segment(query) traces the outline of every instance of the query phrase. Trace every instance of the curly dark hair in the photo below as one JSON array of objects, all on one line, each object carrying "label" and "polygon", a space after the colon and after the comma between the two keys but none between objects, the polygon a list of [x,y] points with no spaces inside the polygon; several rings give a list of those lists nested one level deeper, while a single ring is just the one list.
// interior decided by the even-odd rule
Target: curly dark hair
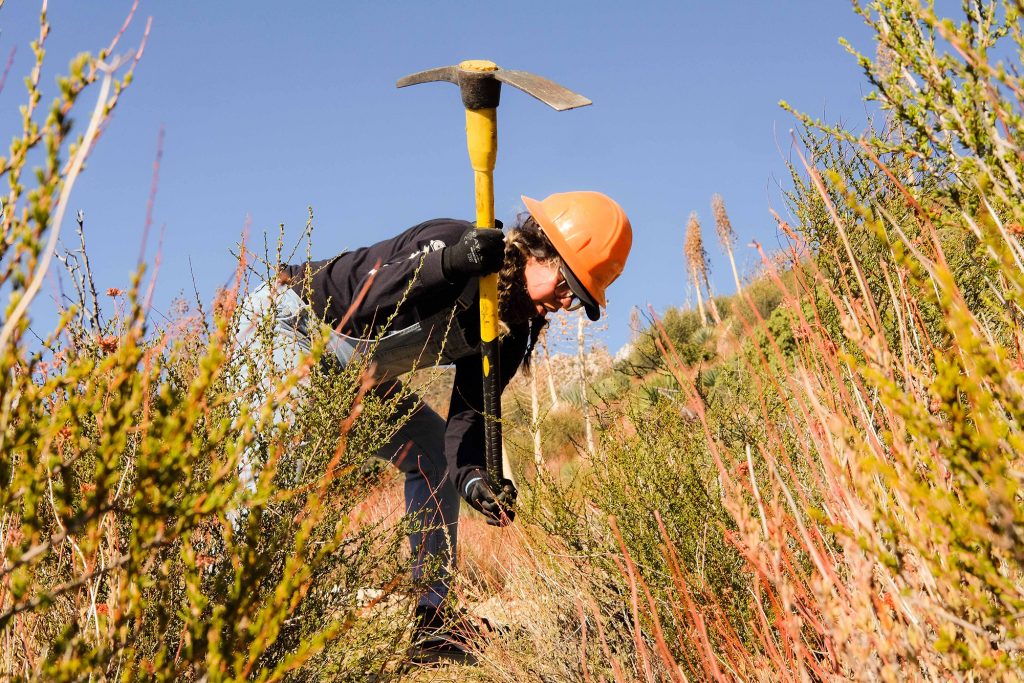
[{"label": "curly dark hair", "polygon": [[533,258],[542,263],[562,264],[559,255],[534,218],[527,212],[517,217],[515,226],[508,232],[505,241],[504,265],[498,274],[498,291],[499,317],[505,333],[508,325],[530,323],[530,338],[523,364],[524,371],[529,374],[531,356],[537,340],[547,323],[546,317],[537,315],[527,290],[524,273],[528,258]]}]

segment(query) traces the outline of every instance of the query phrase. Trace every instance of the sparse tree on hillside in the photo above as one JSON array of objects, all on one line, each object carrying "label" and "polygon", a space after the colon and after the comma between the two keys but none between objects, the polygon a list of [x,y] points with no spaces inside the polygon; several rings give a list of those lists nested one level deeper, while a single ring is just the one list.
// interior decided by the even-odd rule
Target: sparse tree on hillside
[{"label": "sparse tree on hillside", "polygon": [[736,236],[728,216],[722,195],[716,193],[712,198],[712,205],[718,238],[729,258],[738,294],[742,294],[742,288],[735,261],[733,249],[736,240]]}]

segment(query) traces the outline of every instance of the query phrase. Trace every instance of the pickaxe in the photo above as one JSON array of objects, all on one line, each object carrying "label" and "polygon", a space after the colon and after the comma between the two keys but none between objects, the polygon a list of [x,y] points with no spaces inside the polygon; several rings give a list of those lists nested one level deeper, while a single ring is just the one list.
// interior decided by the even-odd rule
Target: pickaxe
[{"label": "pickaxe", "polygon": [[[466,114],[466,127],[469,155],[475,178],[476,228],[494,228],[494,205],[493,174],[497,151],[497,108],[499,104],[501,83],[505,83],[523,91],[559,111],[566,110],[591,104],[590,100],[547,79],[528,72],[502,69],[492,62],[483,60],[468,60],[456,65],[436,68],[412,74],[397,81],[397,88],[433,81],[446,81],[459,85]],[[485,451],[487,476],[492,489],[497,493],[503,474],[501,440],[499,376],[500,364],[498,349],[498,317],[497,274],[480,277],[480,309],[485,429]]]}]

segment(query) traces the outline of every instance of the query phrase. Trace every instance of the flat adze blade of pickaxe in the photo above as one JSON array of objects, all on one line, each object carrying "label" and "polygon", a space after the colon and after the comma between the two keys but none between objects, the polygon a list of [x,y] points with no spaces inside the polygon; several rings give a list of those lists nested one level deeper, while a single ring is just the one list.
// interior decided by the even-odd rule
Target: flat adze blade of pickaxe
[{"label": "flat adze blade of pickaxe", "polygon": [[532,96],[559,111],[567,110],[592,104],[591,100],[562,86],[550,80],[528,72],[516,70],[498,69],[493,76],[498,80],[508,84]]}]

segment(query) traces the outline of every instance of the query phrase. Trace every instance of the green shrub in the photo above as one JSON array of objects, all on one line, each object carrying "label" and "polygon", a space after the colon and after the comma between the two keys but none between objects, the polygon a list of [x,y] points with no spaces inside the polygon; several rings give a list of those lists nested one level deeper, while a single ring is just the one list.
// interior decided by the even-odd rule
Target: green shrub
[{"label": "green shrub", "polygon": [[[1024,592],[1022,465],[1021,312],[1024,301],[1024,174],[1020,2],[967,2],[957,20],[939,18],[930,2],[883,0],[854,5],[877,35],[879,58],[859,57],[885,118],[860,136],[801,116],[808,163],[794,168],[790,210],[798,224],[782,224],[800,259],[784,275],[767,265],[772,285],[750,297],[766,323],[731,356],[704,366],[695,331],[667,324],[637,345],[633,364],[673,375],[648,377],[638,391],[636,433],[613,431],[590,466],[593,476],[571,491],[584,502],[553,504],[549,530],[592,561],[578,571],[579,585],[604,595],[605,627],[618,630],[590,654],[618,678],[625,668],[649,679],[744,680],[766,678],[902,680],[908,678],[1018,680],[1024,668],[1020,647]],[[704,550],[693,548],[702,513],[720,533]],[[679,351],[657,355],[654,334]],[[729,320],[751,321],[733,304]],[[694,573],[702,557],[710,560],[708,574]],[[651,530],[656,509],[665,531]]]},{"label": "green shrub", "polygon": [[546,456],[551,458],[571,456],[576,454],[578,450],[585,450],[584,427],[582,416],[579,412],[571,409],[558,409],[549,412],[541,423],[541,434]]},{"label": "green shrub", "polygon": [[[403,526],[353,525],[351,509],[376,482],[361,467],[399,421],[394,401],[365,395],[364,369],[354,364],[341,373],[321,370],[322,339],[295,369],[266,371],[266,384],[256,381],[268,363],[257,345],[237,349],[240,298],[244,293],[245,255],[232,287],[215,300],[212,314],[182,315],[160,330],[149,322],[142,268],[126,293],[112,290],[118,313],[108,317],[99,303],[85,253],[61,257],[72,272],[77,300],[39,349],[30,348],[28,307],[47,269],[71,188],[99,130],[129,83],[131,70],[116,82],[100,63],[107,55],[76,57],[48,114],[38,114],[38,80],[49,26],[44,14],[21,132],[0,167],[11,186],[4,211],[0,274],[8,299],[0,340],[0,536],[3,540],[0,598],[3,677],[30,680],[268,680],[360,677],[394,659],[395,648],[351,650],[359,642],[395,643],[406,629],[405,619],[372,617],[355,600],[360,586],[389,586],[393,600],[409,594]],[[81,94],[99,89],[98,102],[83,138],[71,139],[72,113]],[[23,176],[30,153],[44,159],[33,188]],[[244,457],[261,475],[247,488],[238,477]],[[274,412],[289,411],[295,420],[274,424]],[[257,334],[269,335],[269,320],[262,320]]]},{"label": "green shrub", "polygon": [[[711,338],[700,324],[699,315],[696,311],[669,308],[659,320],[680,356],[686,363],[691,364],[712,359],[716,354],[710,343]],[[655,370],[665,368],[661,352],[658,347],[658,331],[655,326],[644,331],[635,343],[627,362],[620,364],[618,369],[642,376]]]}]

